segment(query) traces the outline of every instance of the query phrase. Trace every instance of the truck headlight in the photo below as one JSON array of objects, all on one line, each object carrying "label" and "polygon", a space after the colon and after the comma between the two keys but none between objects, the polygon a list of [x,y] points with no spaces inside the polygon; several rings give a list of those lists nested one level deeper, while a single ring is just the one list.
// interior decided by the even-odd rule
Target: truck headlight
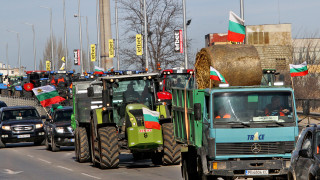
[{"label": "truck headlight", "polygon": [[11,126],[2,126],[3,131],[4,130],[8,130],[7,131],[11,130]]},{"label": "truck headlight", "polygon": [[36,129],[42,128],[43,126],[43,124],[36,124]]},{"label": "truck headlight", "polygon": [[57,133],[64,133],[64,128],[62,127],[56,127],[55,129]]}]

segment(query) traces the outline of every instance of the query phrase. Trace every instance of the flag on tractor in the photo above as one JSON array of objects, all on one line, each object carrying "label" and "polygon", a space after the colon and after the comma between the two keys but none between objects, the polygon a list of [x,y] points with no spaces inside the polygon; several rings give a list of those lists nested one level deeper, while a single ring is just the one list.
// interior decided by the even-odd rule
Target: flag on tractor
[{"label": "flag on tractor", "polygon": [[160,130],[161,126],[159,122],[159,117],[160,113],[156,111],[152,111],[152,110],[146,108],[142,108],[143,113],[144,121],[145,128],[152,129],[156,129]]},{"label": "flag on tractor", "polygon": [[290,64],[289,63],[290,69],[290,71],[291,77],[300,76],[304,76],[308,74],[307,62],[305,61],[301,64],[296,65]]},{"label": "flag on tractor", "polygon": [[210,78],[211,80],[215,80],[223,83],[228,83],[224,77],[215,69],[211,66],[210,67]]},{"label": "flag on tractor", "polygon": [[231,11],[230,10],[229,20],[229,24],[227,40],[229,41],[236,42],[243,42],[245,37],[245,31],[244,20],[239,17],[234,13]]},{"label": "flag on tractor", "polygon": [[32,89],[35,95],[40,102],[43,107],[46,107],[52,104],[55,104],[61,102],[65,100],[64,98],[59,96],[58,91],[54,88],[56,87],[49,85],[45,85],[47,86],[43,86],[36,88],[34,88]]},{"label": "flag on tractor", "polygon": [[95,67],[95,71],[102,71],[103,73],[104,69],[103,68],[96,66]]}]

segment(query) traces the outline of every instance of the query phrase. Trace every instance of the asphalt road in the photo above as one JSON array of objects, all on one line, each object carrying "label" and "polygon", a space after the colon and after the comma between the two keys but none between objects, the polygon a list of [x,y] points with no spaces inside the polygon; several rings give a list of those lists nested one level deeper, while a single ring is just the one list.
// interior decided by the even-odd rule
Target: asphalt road
[{"label": "asphalt road", "polygon": [[33,143],[20,143],[18,144],[7,144],[7,148],[0,149],[0,179],[3,180],[9,179],[29,180],[35,180],[39,179],[54,180],[60,179],[67,180],[88,180],[92,179],[125,180],[160,180],[171,179],[169,180],[181,179],[180,165],[172,166],[155,166],[148,160],[138,161],[134,162],[131,154],[123,152],[120,156],[120,166],[118,169],[102,170],[91,166],[91,163],[79,163],[74,160],[74,147],[62,147],[60,152],[53,152],[45,150],[45,146],[33,146]]}]

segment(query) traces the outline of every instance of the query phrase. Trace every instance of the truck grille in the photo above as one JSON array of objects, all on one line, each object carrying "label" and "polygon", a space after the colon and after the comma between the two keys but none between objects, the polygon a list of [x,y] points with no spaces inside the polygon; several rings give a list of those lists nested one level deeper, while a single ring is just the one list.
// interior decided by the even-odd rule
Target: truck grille
[{"label": "truck grille", "polygon": [[30,125],[23,125],[21,126],[13,126],[12,129],[14,133],[24,132],[28,132],[33,131],[34,126]]},{"label": "truck grille", "polygon": [[294,141],[283,141],[281,142],[260,142],[240,143],[217,143],[216,146],[216,154],[217,156],[228,155],[242,155],[271,154],[280,154],[291,153],[291,152],[294,148]]}]

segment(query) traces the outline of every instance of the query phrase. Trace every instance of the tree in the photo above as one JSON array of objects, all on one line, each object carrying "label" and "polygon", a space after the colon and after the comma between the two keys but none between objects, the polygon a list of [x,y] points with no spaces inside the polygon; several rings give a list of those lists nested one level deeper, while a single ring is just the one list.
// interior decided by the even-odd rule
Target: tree
[{"label": "tree", "polygon": [[[182,29],[183,24],[182,21],[182,2],[175,0],[149,0],[146,2],[147,12],[148,46],[149,67],[150,71],[157,71],[157,64],[160,63],[162,68],[174,67],[183,65],[184,59],[182,54],[174,53],[174,30]],[[122,19],[125,24],[124,29],[123,37],[125,37],[124,42],[121,47],[121,64],[125,64],[128,68],[133,65],[137,68],[145,69],[145,61],[141,56],[137,56],[135,47],[136,34],[144,34],[144,27],[143,29],[144,19],[143,12],[141,12],[141,1],[133,0],[119,0],[121,14],[125,14]]]}]

